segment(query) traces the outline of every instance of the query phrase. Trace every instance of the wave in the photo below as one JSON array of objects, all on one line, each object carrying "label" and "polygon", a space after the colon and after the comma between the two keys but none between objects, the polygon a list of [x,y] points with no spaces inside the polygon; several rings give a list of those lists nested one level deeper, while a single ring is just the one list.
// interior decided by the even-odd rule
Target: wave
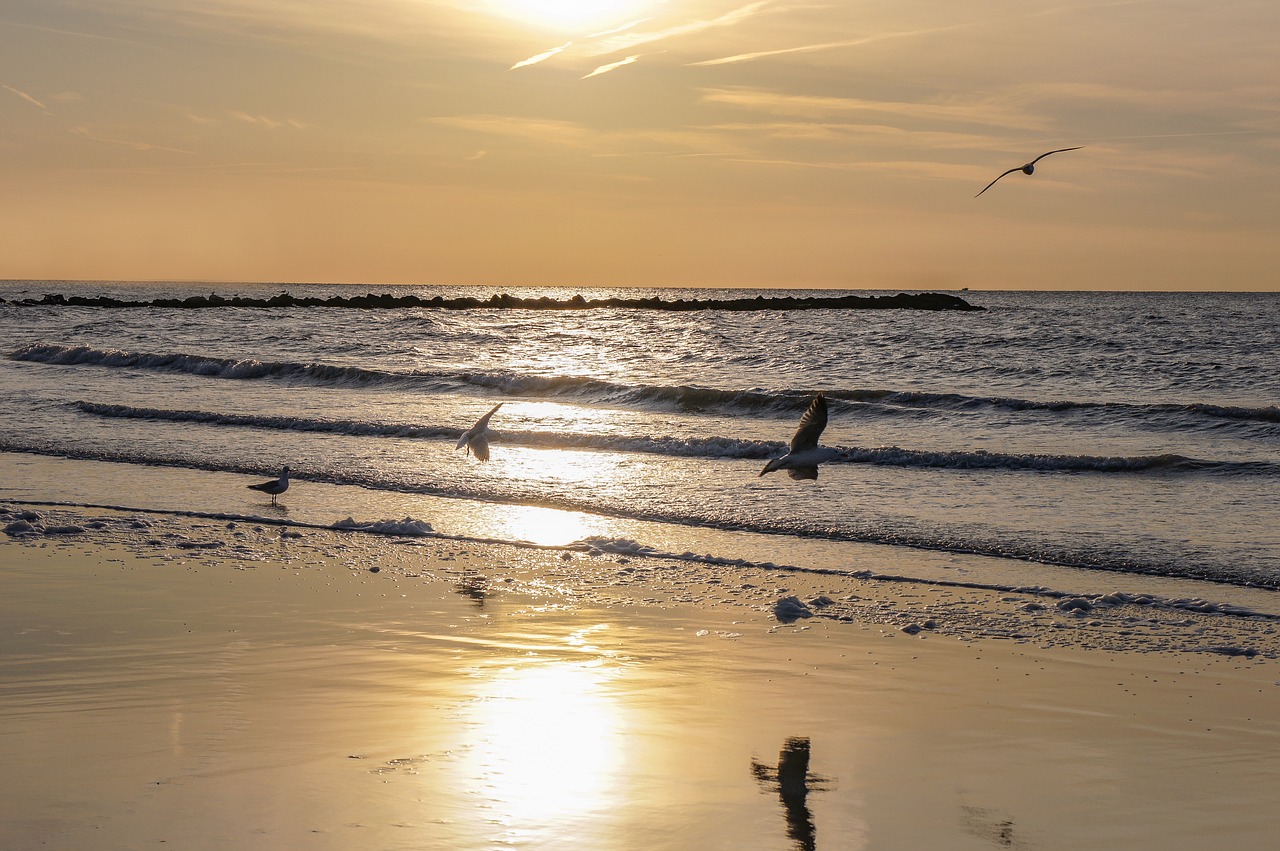
[{"label": "wave", "polygon": [[289,362],[265,362],[252,359],[230,359],[180,353],[151,353],[101,349],[85,346],[70,346],[34,343],[13,352],[8,357],[13,360],[64,366],[93,366],[181,373],[214,378],[241,380],[280,379],[309,379],[319,384],[381,384],[413,379],[417,376],[363,368]]},{"label": "wave", "polygon": [[[93,366],[160,371],[231,380],[278,380],[330,386],[397,387],[437,392],[481,389],[506,396],[572,398],[594,403],[668,407],[691,412],[713,411],[787,414],[805,409],[816,389],[722,389],[682,385],[627,385],[590,377],[459,371],[394,371],[320,363],[281,362],[222,358],[184,353],[153,353],[36,343],[11,352],[8,359],[62,366]],[[1269,425],[1280,424],[1280,408],[1212,405],[1203,403],[1138,405],[1118,402],[1044,401],[935,392],[837,388],[823,390],[834,409],[855,410],[863,416],[996,409],[1020,411],[1068,412],[1102,410],[1130,418],[1156,418],[1194,427],[1207,421],[1231,421]]]},{"label": "wave", "polygon": [[758,296],[749,298],[663,299],[659,297],[586,299],[580,295],[565,299],[515,297],[508,294],[496,294],[487,299],[436,296],[431,298],[411,295],[372,294],[323,298],[292,295],[286,291],[269,298],[212,295],[144,300],[117,299],[113,297],[48,294],[39,299],[16,299],[9,303],[23,307],[32,306],[116,308],[166,308],[189,309],[230,308],[299,308],[400,309],[424,308],[458,310],[492,309],[545,310],[631,309],[686,312],[702,310],[763,311],[831,309],[894,309],[982,311],[984,307],[974,305],[957,296],[940,293],[897,294],[890,296]]},{"label": "wave", "polygon": [[[1164,472],[1280,475],[1280,465],[1263,462],[1229,462],[1194,459],[1175,454],[1109,457],[1105,456],[1000,453],[984,451],[922,451],[893,446],[876,448],[832,447],[837,453],[830,463],[874,464],[883,466],[975,470],[1060,472],[1065,473],[1119,473]],[[133,419],[364,437],[385,437],[432,440],[457,440],[462,430],[457,427],[270,415],[246,415],[189,410],[173,410],[79,401],[72,406],[82,413],[105,418]],[[788,449],[784,442],[739,439],[720,436],[699,437],[645,436],[567,432],[502,430],[494,436],[494,441],[539,449],[593,450],[710,459],[766,459],[780,455]]]},{"label": "wave", "polygon": [[999,409],[1017,411],[1069,412],[1102,410],[1131,415],[1182,415],[1191,414],[1210,419],[1243,421],[1262,423],[1280,423],[1280,407],[1225,406],[1201,403],[1178,404],[1164,403],[1137,405],[1131,403],[1065,400],[1030,400],[1011,397],[970,396],[961,394],[912,391],[868,390],[842,391],[827,391],[828,397],[863,403],[877,403],[894,407],[945,410]]}]

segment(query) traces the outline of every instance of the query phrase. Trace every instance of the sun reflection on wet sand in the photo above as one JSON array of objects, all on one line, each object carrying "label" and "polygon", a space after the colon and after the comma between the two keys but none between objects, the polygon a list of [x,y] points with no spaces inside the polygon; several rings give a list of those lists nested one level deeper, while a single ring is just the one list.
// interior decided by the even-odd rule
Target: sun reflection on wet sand
[{"label": "sun reflection on wet sand", "polygon": [[[481,802],[488,821],[502,829],[505,840],[517,841],[564,834],[566,823],[600,814],[617,801],[619,776],[624,757],[624,713],[610,684],[623,670],[617,661],[602,654],[589,659],[534,656],[504,660],[503,668],[485,670],[478,696],[468,707],[464,721],[471,745],[459,766],[459,775]],[[607,628],[602,625],[573,633],[568,642],[589,650],[588,633]]]}]

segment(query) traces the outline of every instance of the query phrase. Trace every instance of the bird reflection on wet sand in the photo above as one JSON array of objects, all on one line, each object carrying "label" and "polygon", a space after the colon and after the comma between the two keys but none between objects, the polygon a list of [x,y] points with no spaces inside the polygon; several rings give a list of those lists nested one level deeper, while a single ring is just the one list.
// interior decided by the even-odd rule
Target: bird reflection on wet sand
[{"label": "bird reflection on wet sand", "polygon": [[783,805],[787,828],[787,835],[801,851],[816,851],[816,830],[807,802],[807,796],[810,791],[821,791],[828,787],[825,778],[809,773],[810,741],[808,737],[790,737],[784,743],[776,768],[752,760],[752,773],[762,785],[777,789]]},{"label": "bird reflection on wet sand", "polygon": [[478,608],[483,608],[486,600],[490,593],[488,580],[485,576],[470,575],[463,577],[456,582],[454,586],[455,591],[473,601]]}]

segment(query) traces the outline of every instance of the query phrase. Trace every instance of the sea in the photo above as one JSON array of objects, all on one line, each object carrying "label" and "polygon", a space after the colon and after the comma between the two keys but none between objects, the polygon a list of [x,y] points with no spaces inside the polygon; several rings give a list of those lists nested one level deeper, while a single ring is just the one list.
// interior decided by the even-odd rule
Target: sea
[{"label": "sea", "polygon": [[[8,281],[0,285],[0,451],[8,471],[0,495],[9,504],[260,518],[282,523],[449,536],[640,555],[658,553],[723,565],[757,564],[1001,586],[1181,593],[1192,582],[1198,596],[1270,608],[1280,574],[1280,293],[950,292],[978,310],[787,308],[776,298],[828,299],[850,293],[812,290],[631,289]],[[820,443],[837,451],[814,481],[760,473],[768,460],[782,454],[815,394],[826,397],[830,417]],[[461,432],[497,405],[491,460],[481,462],[456,445]],[[246,485],[277,476],[288,464],[292,486],[276,503]],[[418,296],[419,303],[352,307],[333,298]],[[48,295],[108,297],[134,306],[81,306]],[[646,306],[591,306],[592,300],[645,299]],[[713,306],[734,298],[755,300],[743,310]],[[197,296],[209,307],[167,306]]]}]

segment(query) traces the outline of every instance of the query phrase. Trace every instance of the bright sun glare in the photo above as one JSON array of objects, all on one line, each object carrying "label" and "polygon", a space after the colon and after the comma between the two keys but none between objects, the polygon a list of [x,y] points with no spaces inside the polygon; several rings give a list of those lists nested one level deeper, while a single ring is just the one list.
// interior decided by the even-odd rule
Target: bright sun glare
[{"label": "bright sun glare", "polygon": [[585,35],[597,30],[621,25],[627,22],[644,16],[645,10],[655,5],[655,0],[491,0],[491,4],[501,15],[543,27]]},{"label": "bright sun glare", "polygon": [[529,542],[543,546],[563,546],[592,536],[606,534],[608,526],[606,520],[578,512],[529,506],[507,506],[496,520],[495,534]]},{"label": "bright sun glare", "polygon": [[575,815],[597,812],[609,804],[615,774],[623,755],[623,723],[606,683],[618,672],[604,661],[539,661],[495,673],[486,683],[486,696],[473,706],[473,746],[464,758],[481,781],[481,793],[497,822],[524,828],[540,821],[556,822]]}]

